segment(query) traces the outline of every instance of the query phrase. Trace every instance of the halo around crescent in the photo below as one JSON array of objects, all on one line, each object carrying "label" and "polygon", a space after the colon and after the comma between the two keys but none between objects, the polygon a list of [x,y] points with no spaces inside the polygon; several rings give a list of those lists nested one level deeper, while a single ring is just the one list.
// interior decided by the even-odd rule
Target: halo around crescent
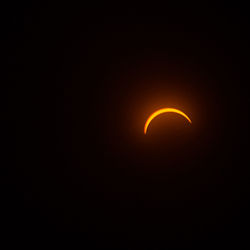
[{"label": "halo around crescent", "polygon": [[144,134],[148,133],[147,132],[147,129],[151,121],[156,117],[161,114],[169,112],[173,112],[181,115],[187,119],[190,123],[192,123],[190,118],[183,112],[177,109],[173,108],[162,108],[164,109],[160,109],[151,114],[148,118],[145,124],[144,129]]}]

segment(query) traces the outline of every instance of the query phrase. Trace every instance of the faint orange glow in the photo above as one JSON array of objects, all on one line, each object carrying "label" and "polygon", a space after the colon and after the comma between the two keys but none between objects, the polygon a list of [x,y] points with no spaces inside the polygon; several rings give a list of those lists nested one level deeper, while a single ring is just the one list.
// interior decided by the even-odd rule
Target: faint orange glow
[{"label": "faint orange glow", "polygon": [[147,120],[144,127],[144,134],[146,134],[147,130],[148,127],[151,121],[157,116],[161,114],[169,112],[173,112],[181,115],[187,119],[190,123],[192,123],[191,120],[186,114],[179,110],[174,108],[162,108],[164,109],[160,109],[151,114]]}]

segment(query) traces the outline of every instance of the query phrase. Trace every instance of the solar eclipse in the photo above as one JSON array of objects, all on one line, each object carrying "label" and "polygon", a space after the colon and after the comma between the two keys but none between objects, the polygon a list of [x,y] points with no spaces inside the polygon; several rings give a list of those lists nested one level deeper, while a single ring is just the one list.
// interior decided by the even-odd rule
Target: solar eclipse
[{"label": "solar eclipse", "polygon": [[147,130],[149,125],[153,119],[161,114],[162,114],[166,113],[171,112],[179,114],[188,120],[189,123],[192,123],[191,119],[183,112],[177,109],[173,108],[164,108],[157,110],[150,115],[147,120],[144,127],[144,133],[146,136]]}]

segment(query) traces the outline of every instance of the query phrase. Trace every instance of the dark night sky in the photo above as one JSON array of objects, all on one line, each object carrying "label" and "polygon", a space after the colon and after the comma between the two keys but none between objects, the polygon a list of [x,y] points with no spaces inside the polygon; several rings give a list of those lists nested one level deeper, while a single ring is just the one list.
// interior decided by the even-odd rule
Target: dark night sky
[{"label": "dark night sky", "polygon": [[[172,244],[186,249],[196,245],[207,246],[236,244],[247,241],[248,234],[249,166],[248,162],[249,116],[249,18],[243,6],[184,6],[177,8],[168,7],[106,6],[93,7],[40,4],[7,7],[3,33],[9,88],[7,99],[9,111],[2,119],[17,137],[15,151],[11,150],[10,157],[1,177],[3,196],[3,228],[7,234],[32,234],[80,233],[86,248],[89,243],[100,249],[113,246],[117,249],[165,249]],[[144,122],[154,110],[167,106],[179,108],[187,113],[193,121],[191,126],[175,115],[165,115],[151,123],[147,137],[143,133]],[[7,138],[5,148],[11,149],[12,145]]]}]

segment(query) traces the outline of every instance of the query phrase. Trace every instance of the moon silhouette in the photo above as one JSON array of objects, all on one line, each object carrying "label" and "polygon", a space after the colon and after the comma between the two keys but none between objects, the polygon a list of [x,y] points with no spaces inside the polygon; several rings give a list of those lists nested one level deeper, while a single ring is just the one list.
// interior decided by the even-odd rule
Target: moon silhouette
[{"label": "moon silhouette", "polygon": [[148,127],[152,120],[159,115],[165,113],[171,112],[176,113],[181,115],[185,118],[191,123],[192,123],[191,119],[183,112],[177,109],[173,108],[162,108],[164,109],[160,109],[151,114],[148,118],[145,124],[144,129],[144,134],[148,133],[147,132]]}]

